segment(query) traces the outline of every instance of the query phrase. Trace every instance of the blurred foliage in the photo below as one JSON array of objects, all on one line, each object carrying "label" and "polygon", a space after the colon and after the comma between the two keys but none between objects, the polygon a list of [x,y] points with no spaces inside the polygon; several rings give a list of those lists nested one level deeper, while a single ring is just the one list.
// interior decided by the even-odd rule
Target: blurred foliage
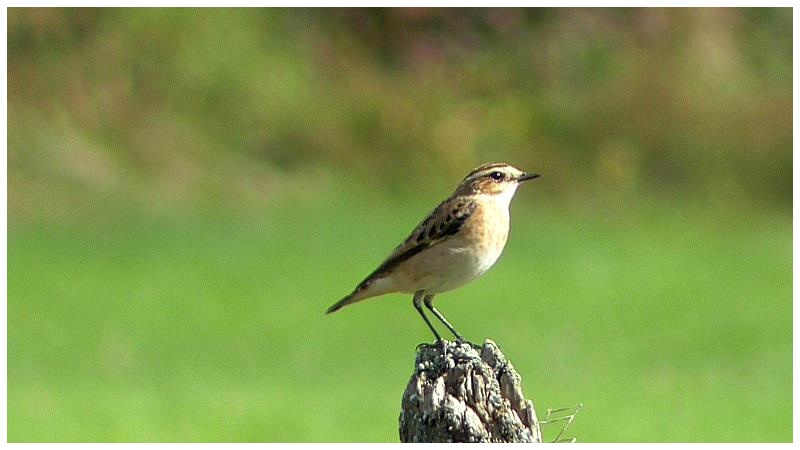
[{"label": "blurred foliage", "polygon": [[593,202],[607,195],[640,195],[654,192],[726,203],[748,200],[790,208],[792,178],[792,9],[38,9],[10,8],[8,14],[8,118],[9,206],[12,217],[28,214],[73,213],[94,202],[125,203],[141,209],[253,204],[299,192],[313,196],[332,188],[328,177],[346,177],[388,192],[408,192],[420,185],[446,191],[470,168],[482,162],[503,160],[547,174],[548,197]]}]

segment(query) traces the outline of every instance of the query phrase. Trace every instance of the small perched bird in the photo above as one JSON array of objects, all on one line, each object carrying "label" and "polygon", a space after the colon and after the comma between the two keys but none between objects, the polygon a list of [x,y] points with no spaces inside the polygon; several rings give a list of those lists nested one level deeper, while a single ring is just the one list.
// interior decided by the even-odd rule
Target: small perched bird
[{"label": "small perched bird", "polygon": [[330,307],[326,313],[332,313],[347,305],[372,297],[389,293],[413,293],[413,304],[438,341],[443,340],[422,309],[422,303],[448,328],[459,341],[465,340],[433,305],[434,295],[458,288],[482,275],[497,261],[506,243],[509,230],[509,204],[518,186],[523,182],[537,178],[539,174],[523,172],[504,162],[483,165],[471,171],[463,180],[451,196],[439,204],[416,228],[407,239],[392,252],[381,265],[357,286],[353,292]]}]

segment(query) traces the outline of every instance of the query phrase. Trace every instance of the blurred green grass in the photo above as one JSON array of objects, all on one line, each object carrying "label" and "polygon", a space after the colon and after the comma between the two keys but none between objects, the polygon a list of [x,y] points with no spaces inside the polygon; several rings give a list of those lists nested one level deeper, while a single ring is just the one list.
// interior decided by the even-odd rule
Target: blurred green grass
[{"label": "blurred green grass", "polygon": [[[356,305],[331,316],[322,315],[326,307],[345,294],[399,242],[434,202],[394,201],[371,192],[351,193],[345,189],[339,194],[282,205],[249,217],[222,214],[173,217],[122,216],[92,225],[49,221],[10,224],[8,240],[8,441],[13,442],[109,441],[260,441],[279,442],[396,441],[400,397],[412,370],[415,345],[431,337],[406,296],[393,295]],[[569,210],[540,201],[533,191],[522,191],[512,206],[512,233],[503,258],[483,278],[459,290],[439,297],[438,304],[460,331],[473,340],[495,339],[522,375],[526,394],[535,400],[538,411],[582,402],[586,405],[569,431],[581,441],[792,441],[792,261],[791,218],[788,212],[704,208],[668,202],[631,203],[616,209]]]}]

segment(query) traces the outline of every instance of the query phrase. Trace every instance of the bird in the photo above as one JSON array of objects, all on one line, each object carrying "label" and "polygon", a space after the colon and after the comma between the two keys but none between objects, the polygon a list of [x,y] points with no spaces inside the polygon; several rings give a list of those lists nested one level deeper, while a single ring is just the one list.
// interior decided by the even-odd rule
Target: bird
[{"label": "bird", "polygon": [[434,296],[461,287],[485,273],[499,258],[506,244],[510,226],[509,205],[518,187],[524,182],[538,178],[540,174],[524,172],[506,163],[488,163],[475,168],[466,175],[452,194],[435,208],[390,255],[349,294],[328,308],[326,314],[330,314],[348,305],[370,298],[391,293],[411,293],[413,305],[439,342],[444,341],[423,310],[423,305],[451,332],[458,342],[466,341],[433,304]]}]

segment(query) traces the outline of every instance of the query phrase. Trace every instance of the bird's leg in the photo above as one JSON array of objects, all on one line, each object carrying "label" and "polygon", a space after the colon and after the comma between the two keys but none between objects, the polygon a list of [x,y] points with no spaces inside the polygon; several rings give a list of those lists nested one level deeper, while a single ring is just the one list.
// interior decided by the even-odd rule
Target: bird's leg
[{"label": "bird's leg", "polygon": [[432,302],[434,295],[424,295],[423,301],[425,305],[453,334],[456,338],[458,342],[464,342],[466,341],[454,328],[438,310],[433,306]]},{"label": "bird's leg", "polygon": [[442,343],[443,341],[440,335],[429,320],[422,309],[421,302],[425,296],[424,297],[423,291],[417,291],[414,295],[413,300],[413,304],[425,322],[431,330],[436,338],[438,343]]}]

